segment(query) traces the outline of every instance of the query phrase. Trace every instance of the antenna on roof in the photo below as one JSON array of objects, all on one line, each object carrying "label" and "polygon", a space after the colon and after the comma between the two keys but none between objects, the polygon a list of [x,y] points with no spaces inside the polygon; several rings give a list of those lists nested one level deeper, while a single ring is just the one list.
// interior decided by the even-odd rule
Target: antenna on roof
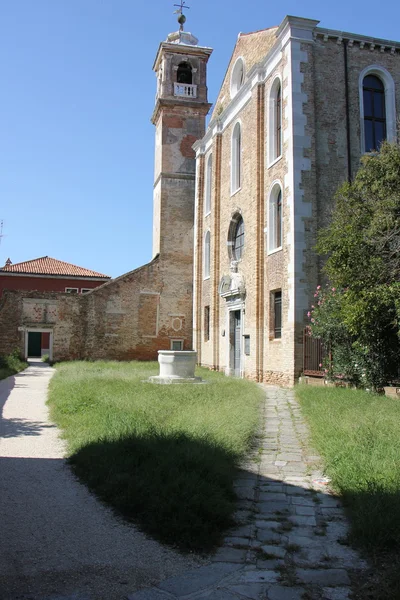
[{"label": "antenna on roof", "polygon": [[183,8],[188,9],[191,7],[187,6],[186,5],[185,0],[180,0],[180,4],[175,4],[173,5],[179,8],[173,13],[175,14],[179,14],[179,16],[177,20],[180,25],[180,31],[183,31],[183,27],[185,22],[186,22],[186,17],[183,13]]}]

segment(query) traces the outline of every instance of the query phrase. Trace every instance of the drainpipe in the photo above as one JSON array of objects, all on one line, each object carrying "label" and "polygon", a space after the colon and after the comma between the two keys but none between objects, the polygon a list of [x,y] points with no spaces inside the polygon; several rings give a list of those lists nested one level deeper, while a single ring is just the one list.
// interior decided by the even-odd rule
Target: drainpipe
[{"label": "drainpipe", "polygon": [[349,90],[348,67],[348,56],[347,52],[348,48],[348,40],[343,40],[344,48],[344,64],[345,86],[345,100],[346,122],[347,151],[348,182],[351,182],[352,178],[351,161],[351,152],[350,129],[349,99]]}]

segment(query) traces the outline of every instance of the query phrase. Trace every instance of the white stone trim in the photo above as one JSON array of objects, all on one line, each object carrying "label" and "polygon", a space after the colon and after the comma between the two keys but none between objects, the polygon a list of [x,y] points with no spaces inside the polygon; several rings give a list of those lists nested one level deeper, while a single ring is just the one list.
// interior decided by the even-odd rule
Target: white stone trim
[{"label": "white stone trim", "polygon": [[172,351],[173,349],[173,343],[179,342],[181,345],[181,351],[183,350],[184,342],[184,338],[174,338],[170,339],[170,347]]},{"label": "white stone trim", "polygon": [[242,87],[219,116],[214,118],[209,124],[205,136],[194,144],[194,148],[197,154],[203,154],[207,151],[209,142],[216,134],[224,131],[238,115],[242,109],[250,100],[252,96],[252,91],[255,86],[268,80],[270,76],[282,60],[282,56],[286,46],[290,40],[297,40],[303,43],[314,43],[313,32],[320,21],[288,16],[282,22],[276,33],[277,41],[262,61],[254,66],[249,72],[247,76],[247,80]]},{"label": "white stone trim", "polygon": [[[243,299],[239,299],[235,302],[231,303],[225,305],[226,317],[226,327],[225,332],[226,342],[225,346],[226,354],[226,362],[225,373],[228,377],[235,374],[231,368],[230,361],[230,320],[231,312],[240,311],[241,315],[240,347],[240,377],[243,378],[244,374],[245,359],[243,333],[245,330],[245,302]],[[219,334],[219,332],[214,332],[214,335]]]},{"label": "white stone trim", "polygon": [[[270,167],[282,157],[283,147],[283,93],[282,79],[279,73],[273,79],[268,91],[267,120],[267,136],[268,158],[268,168]],[[281,89],[281,153],[277,156],[275,156],[276,133],[276,98],[278,85],[278,81]]]},{"label": "white stone trim", "polygon": [[303,106],[307,101],[307,95],[302,92],[302,84],[305,76],[301,71],[301,64],[308,61],[307,53],[301,50],[301,41],[291,39],[285,50],[287,62],[283,78],[288,81],[283,93],[286,99],[285,116],[288,125],[284,132],[284,138],[288,148],[288,172],[285,178],[285,191],[287,188],[286,208],[289,212],[289,231],[286,238],[289,252],[288,277],[287,283],[288,289],[288,306],[287,325],[293,328],[296,321],[302,322],[304,311],[307,307],[307,293],[303,270],[304,254],[306,247],[305,241],[304,218],[312,217],[312,207],[310,202],[304,202],[304,191],[301,186],[302,180],[302,172],[311,169],[311,160],[304,157],[304,149],[311,147],[311,138],[305,134],[306,118],[303,111]]},{"label": "white stone trim", "polygon": [[395,92],[395,84],[393,78],[387,69],[379,65],[373,64],[363,69],[360,74],[359,79],[359,92],[360,114],[360,135],[361,155],[365,154],[364,116],[363,89],[363,80],[368,75],[375,75],[380,78],[384,86],[385,92],[386,131],[388,141],[392,142],[396,140],[396,115]]},{"label": "white stone trim", "polygon": [[53,359],[53,338],[54,332],[52,328],[36,328],[24,327],[24,355],[25,361],[28,357],[28,337],[30,332],[45,333],[50,333],[49,340],[49,360],[52,361]]},{"label": "white stone trim", "polygon": [[281,239],[283,242],[283,215],[284,197],[283,188],[281,180],[277,179],[272,182],[269,188],[267,199],[267,205],[266,209],[267,223],[266,231],[267,235],[267,245],[266,243],[267,254],[269,255],[277,251],[282,249],[282,246],[270,248],[271,238],[271,233],[274,229],[274,223],[271,223],[271,204],[276,201],[277,195],[274,191],[279,188],[281,195],[282,206]]}]

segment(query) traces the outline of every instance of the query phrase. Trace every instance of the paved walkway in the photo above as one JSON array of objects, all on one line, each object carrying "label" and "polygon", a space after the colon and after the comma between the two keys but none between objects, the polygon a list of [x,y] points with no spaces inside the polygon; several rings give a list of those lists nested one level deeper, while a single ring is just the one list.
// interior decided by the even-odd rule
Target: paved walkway
[{"label": "paved walkway", "polygon": [[0,442],[0,600],[120,600],[127,597],[127,593],[155,583],[204,563],[194,558],[184,557],[147,538],[133,527],[120,521],[88,492],[85,486],[78,483],[63,459],[65,449],[57,429],[48,419],[48,412],[45,403],[48,384],[54,370],[39,361],[22,373],[0,382]]},{"label": "paved walkway", "polygon": [[343,544],[347,533],[347,525],[339,500],[328,493],[326,479],[318,468],[320,457],[310,454],[307,427],[302,419],[293,391],[266,386],[266,400],[264,426],[257,449],[242,470],[236,488],[241,501],[237,516],[242,524],[225,539],[223,547],[218,550],[211,564],[195,569],[180,576],[167,579],[157,586],[128,595],[128,600],[237,600],[249,598],[253,600],[344,600],[349,598],[352,576],[366,566],[352,549]]}]

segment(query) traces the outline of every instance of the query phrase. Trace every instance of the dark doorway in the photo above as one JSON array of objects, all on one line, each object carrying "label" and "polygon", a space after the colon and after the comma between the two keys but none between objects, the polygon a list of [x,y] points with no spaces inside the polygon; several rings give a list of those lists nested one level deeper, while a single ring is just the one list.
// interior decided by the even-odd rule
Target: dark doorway
[{"label": "dark doorway", "polygon": [[230,316],[230,369],[231,373],[238,377],[240,376],[241,366],[241,310],[231,311]]},{"label": "dark doorway", "polygon": [[41,348],[42,332],[28,332],[28,357],[41,357]]}]

